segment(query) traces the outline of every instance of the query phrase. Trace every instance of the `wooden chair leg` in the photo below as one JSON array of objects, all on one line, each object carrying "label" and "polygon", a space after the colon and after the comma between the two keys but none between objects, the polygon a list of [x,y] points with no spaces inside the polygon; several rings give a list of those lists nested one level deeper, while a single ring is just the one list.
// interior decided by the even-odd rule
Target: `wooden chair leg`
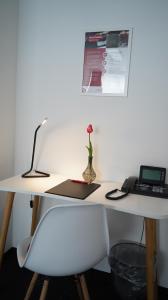
[{"label": "wooden chair leg", "polygon": [[74,277],[76,286],[77,288],[78,293],[80,300],[84,300],[82,289],[81,287],[79,275],[75,275]]},{"label": "wooden chair leg", "polygon": [[44,281],[41,293],[39,300],[45,300],[46,298],[48,288],[49,280],[44,280]]},{"label": "wooden chair leg", "polygon": [[34,273],[31,281],[28,289],[25,297],[24,300],[29,300],[29,299],[31,296],[33,290],[38,277],[38,274],[36,273]]},{"label": "wooden chair leg", "polygon": [[83,295],[84,300],[90,300],[90,298],[86,282],[84,275],[82,274],[83,275],[79,275],[80,282]]}]

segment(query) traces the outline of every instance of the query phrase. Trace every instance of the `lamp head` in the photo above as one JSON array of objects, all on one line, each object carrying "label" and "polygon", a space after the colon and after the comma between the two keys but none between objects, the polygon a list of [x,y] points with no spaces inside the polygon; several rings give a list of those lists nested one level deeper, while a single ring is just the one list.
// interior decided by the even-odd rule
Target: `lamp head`
[{"label": "lamp head", "polygon": [[40,125],[41,126],[43,126],[48,120],[47,116],[42,122]]}]

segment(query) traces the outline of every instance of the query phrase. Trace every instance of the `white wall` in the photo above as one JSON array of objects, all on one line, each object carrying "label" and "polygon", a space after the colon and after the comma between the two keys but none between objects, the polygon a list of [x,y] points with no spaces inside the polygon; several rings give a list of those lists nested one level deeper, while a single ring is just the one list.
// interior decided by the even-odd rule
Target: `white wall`
[{"label": "white wall", "polygon": [[[0,1],[0,137],[1,141],[0,146],[0,180],[12,176],[14,173],[14,151],[15,129],[15,106],[16,84],[16,48],[17,18],[18,0],[6,0],[4,1]],[[5,194],[1,192],[0,195],[0,225],[2,218],[2,213],[4,205],[5,198]],[[11,231],[9,231],[8,239],[6,248],[9,248],[11,245]]]},{"label": "white wall", "polygon": [[[33,134],[35,128],[44,117],[48,116],[49,120],[48,125],[39,131],[38,142],[38,156],[37,163],[38,168],[48,172],[61,173],[68,176],[80,178],[87,162],[87,151],[85,147],[87,143],[87,136],[85,129],[89,122],[94,126],[93,142],[94,148],[94,165],[98,179],[122,180],[129,175],[138,175],[140,164],[143,164],[168,167],[168,145],[167,132],[168,128],[167,119],[168,101],[167,78],[168,62],[167,58],[168,44],[165,33],[168,23],[167,14],[168,2],[149,0],[136,1],[106,0],[99,2],[95,0],[87,1],[20,0],[17,87],[16,140],[15,170],[17,174],[22,173],[30,168]],[[84,31],[110,30],[121,28],[133,27],[133,35],[128,97],[101,97],[81,96],[81,89],[84,39]],[[111,226],[112,244],[119,238],[130,238],[140,241],[142,226],[142,219],[123,214],[109,212],[109,222]],[[16,245],[19,240],[29,233],[29,227],[31,219],[31,211],[26,197],[20,196],[15,203],[13,225],[13,244]],[[168,250],[167,222],[163,221],[160,225],[160,246],[161,260],[159,281],[161,285],[168,287]],[[44,204],[45,209],[52,203],[46,200]]]}]

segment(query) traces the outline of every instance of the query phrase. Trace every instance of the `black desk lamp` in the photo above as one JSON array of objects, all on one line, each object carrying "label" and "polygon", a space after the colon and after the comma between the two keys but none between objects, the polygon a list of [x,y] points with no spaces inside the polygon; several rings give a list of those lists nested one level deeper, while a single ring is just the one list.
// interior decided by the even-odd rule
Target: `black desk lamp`
[{"label": "black desk lamp", "polygon": [[33,169],[34,158],[35,152],[36,141],[37,133],[41,126],[42,126],[47,122],[47,118],[46,117],[40,125],[39,124],[35,131],[34,136],[33,150],[32,155],[31,167],[30,170],[29,170],[23,174],[22,175],[23,178],[27,178],[42,177],[49,177],[50,175],[50,174],[35,170],[34,169],[35,174],[31,174],[31,172]]}]

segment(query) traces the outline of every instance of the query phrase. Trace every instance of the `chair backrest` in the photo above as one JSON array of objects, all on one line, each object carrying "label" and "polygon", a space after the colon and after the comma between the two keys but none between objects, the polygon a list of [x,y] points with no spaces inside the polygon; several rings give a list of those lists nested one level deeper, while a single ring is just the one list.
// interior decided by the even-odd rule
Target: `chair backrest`
[{"label": "chair backrest", "polygon": [[72,204],[68,205],[58,205],[49,209],[42,218],[37,227],[28,250],[24,265],[27,268],[38,273],[51,276],[63,276],[77,274],[85,271],[94,266],[109,253],[109,238],[107,221],[105,208],[101,205],[97,204]]}]

